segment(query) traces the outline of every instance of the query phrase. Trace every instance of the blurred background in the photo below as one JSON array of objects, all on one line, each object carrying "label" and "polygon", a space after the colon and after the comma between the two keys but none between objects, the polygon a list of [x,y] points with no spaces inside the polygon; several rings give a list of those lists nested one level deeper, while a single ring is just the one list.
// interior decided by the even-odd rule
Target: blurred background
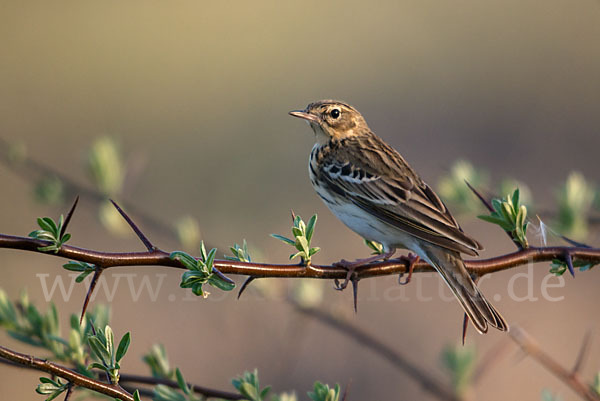
[{"label": "blurred background", "polygon": [[[568,184],[576,187],[577,208],[593,220],[598,208],[600,125],[600,1],[437,1],[221,2],[9,1],[0,2],[0,129],[4,156],[0,169],[0,232],[23,236],[36,228],[35,217],[65,214],[76,193],[84,195],[70,227],[74,245],[101,250],[144,250],[127,228],[120,234],[108,210],[84,189],[121,201],[154,243],[167,251],[187,247],[197,255],[197,243],[181,244],[176,235],[203,239],[223,256],[231,245],[246,238],[253,260],[285,264],[292,249],[268,236],[272,233],[290,235],[290,208],[305,218],[319,216],[313,243],[323,249],[313,260],[320,265],[369,255],[360,238],[342,225],[316,197],[308,179],[307,162],[314,138],[309,128],[286,113],[322,98],[343,99],[360,110],[373,130],[397,149],[451,203],[464,229],[485,244],[484,258],[514,250],[503,231],[474,217],[482,211],[470,211],[447,183],[469,161],[482,191],[497,194],[506,177],[522,181],[543,220],[552,226],[563,206]],[[266,279],[261,286],[279,289],[270,297],[251,288],[240,300],[214,289],[208,300],[196,299],[178,287],[181,271],[149,267],[108,271],[106,288],[92,302],[111,304],[113,329],[119,336],[130,330],[134,341],[122,369],[131,373],[149,373],[140,358],[155,343],[164,343],[172,364],[180,367],[190,382],[231,390],[230,378],[258,367],[262,382],[279,391],[295,390],[302,401],[315,380],[351,385],[348,400],[435,399],[383,358],[323,324],[295,312],[285,300],[294,282]],[[393,347],[442,382],[449,379],[439,357],[444,347],[460,343],[462,313],[435,275],[420,275],[410,286],[399,288],[396,276],[363,281],[360,285],[358,314],[353,315],[351,291],[337,292],[325,281],[321,307],[344,317]],[[503,271],[485,279],[480,286],[511,324],[521,324],[559,361],[570,368],[587,329],[596,337],[581,375],[589,382],[600,368],[597,317],[599,276],[593,271],[549,280],[559,286],[546,291],[558,301],[548,300],[541,289],[550,264]],[[544,388],[574,400],[576,395],[529,358],[522,359],[511,343],[473,390],[478,400],[539,399]],[[0,286],[13,300],[24,287],[42,311],[49,298],[43,293],[56,277],[71,280],[57,258],[2,249]],[[37,373],[0,366],[0,392],[4,398],[36,400]],[[53,292],[66,329],[70,313],[79,313],[86,289],[77,284],[68,298]],[[479,358],[509,339],[497,332],[480,336],[470,330],[467,341]],[[154,300],[145,290],[134,300],[127,277],[135,287],[145,277],[160,290]],[[598,247],[599,233],[592,223],[584,232],[567,233]],[[39,350],[22,345],[1,332],[1,344],[42,357]],[[98,163],[117,169],[98,177]],[[540,246],[540,238],[532,226],[529,242]]]}]

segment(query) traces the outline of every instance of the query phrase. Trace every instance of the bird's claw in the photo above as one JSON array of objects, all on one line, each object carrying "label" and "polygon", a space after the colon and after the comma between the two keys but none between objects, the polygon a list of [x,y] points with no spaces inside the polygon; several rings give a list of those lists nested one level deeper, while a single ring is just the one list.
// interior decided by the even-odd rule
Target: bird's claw
[{"label": "bird's claw", "polygon": [[353,262],[347,261],[343,259],[333,264],[333,266],[342,268],[348,271],[343,282],[341,285],[338,279],[334,279],[335,286],[334,288],[339,291],[343,291],[348,285],[350,281],[352,281],[355,276],[355,272],[357,265]]},{"label": "bird's claw", "polygon": [[403,255],[398,258],[408,263],[408,268],[407,266],[408,273],[408,277],[403,281],[401,280],[405,273],[401,273],[398,278],[398,283],[401,285],[406,285],[410,283],[412,276],[414,268],[414,265],[420,260],[419,256],[412,253],[410,253],[406,256]]}]

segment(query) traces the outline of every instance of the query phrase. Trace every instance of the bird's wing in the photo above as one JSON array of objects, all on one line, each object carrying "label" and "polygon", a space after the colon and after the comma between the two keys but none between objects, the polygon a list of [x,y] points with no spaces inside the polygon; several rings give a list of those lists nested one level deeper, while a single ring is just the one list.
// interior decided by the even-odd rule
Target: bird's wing
[{"label": "bird's wing", "polygon": [[361,149],[352,149],[352,143],[348,143],[322,156],[321,181],[332,191],[342,196],[380,220],[417,237],[437,245],[474,256],[482,247],[478,242],[465,234],[442,201],[428,185],[424,183],[398,153],[379,139],[377,146],[371,147],[356,143]]}]

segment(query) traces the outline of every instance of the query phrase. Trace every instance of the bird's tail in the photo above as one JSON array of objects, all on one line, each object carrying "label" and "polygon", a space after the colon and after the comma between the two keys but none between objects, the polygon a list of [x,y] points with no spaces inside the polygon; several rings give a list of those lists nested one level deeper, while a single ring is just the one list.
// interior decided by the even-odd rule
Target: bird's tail
[{"label": "bird's tail", "polygon": [[421,247],[422,255],[419,255],[435,268],[439,272],[458,300],[471,321],[477,330],[482,334],[487,332],[488,324],[502,331],[508,331],[509,327],[505,320],[500,314],[486,299],[480,291],[470,276],[459,253],[433,245],[426,245]]}]

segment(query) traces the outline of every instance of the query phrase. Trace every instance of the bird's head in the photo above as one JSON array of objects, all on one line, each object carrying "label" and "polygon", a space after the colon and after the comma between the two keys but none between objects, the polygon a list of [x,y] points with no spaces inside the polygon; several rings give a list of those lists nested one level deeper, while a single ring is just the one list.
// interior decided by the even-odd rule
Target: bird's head
[{"label": "bird's head", "polygon": [[337,140],[352,136],[360,135],[366,131],[368,131],[368,127],[362,115],[354,108],[348,104],[343,102],[332,100],[323,100],[309,104],[304,110],[289,111],[289,114],[295,117],[301,118],[307,121],[315,133],[318,142],[324,144],[332,140]]}]

